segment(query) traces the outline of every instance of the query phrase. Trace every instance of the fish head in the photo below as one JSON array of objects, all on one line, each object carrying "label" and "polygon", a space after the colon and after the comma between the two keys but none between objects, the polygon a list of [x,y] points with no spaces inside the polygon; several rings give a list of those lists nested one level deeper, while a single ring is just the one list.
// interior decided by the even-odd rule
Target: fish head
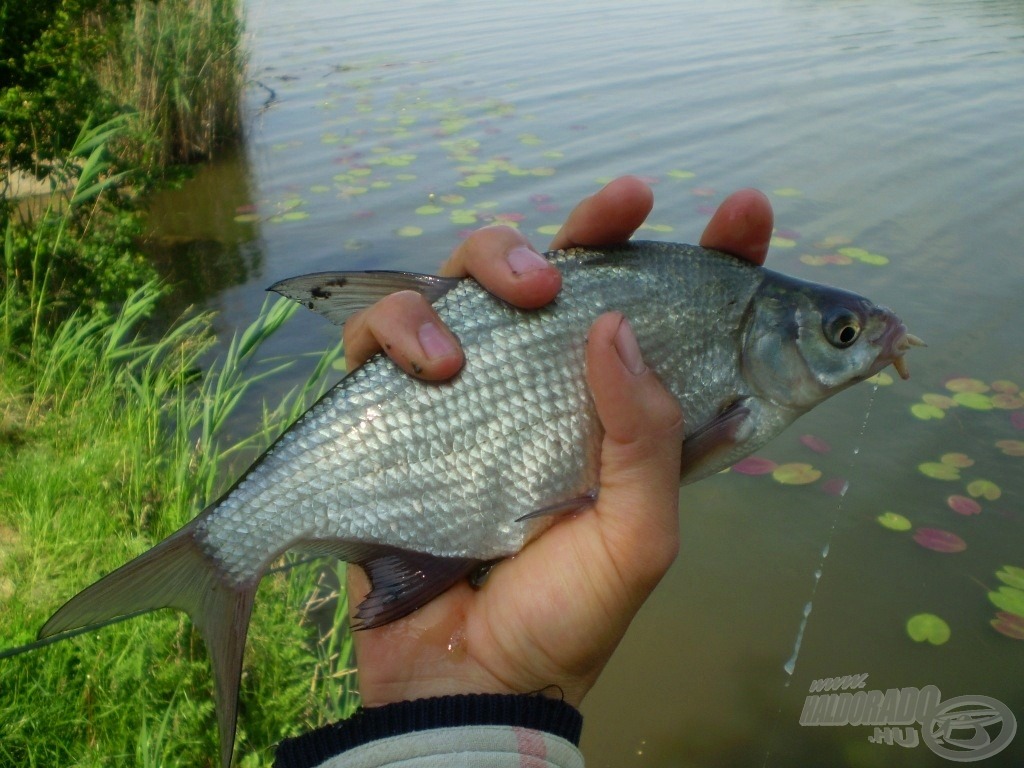
[{"label": "fish head", "polygon": [[768,272],[752,300],[743,337],[742,362],[744,377],[758,395],[784,407],[803,412],[846,387],[868,378],[892,364],[903,379],[910,377],[903,357],[910,347],[922,344],[892,311],[853,293]]}]

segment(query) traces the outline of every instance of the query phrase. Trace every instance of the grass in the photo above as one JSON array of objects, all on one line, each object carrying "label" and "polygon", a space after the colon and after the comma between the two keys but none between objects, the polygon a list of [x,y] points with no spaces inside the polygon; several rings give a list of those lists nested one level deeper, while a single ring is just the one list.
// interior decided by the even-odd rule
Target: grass
[{"label": "grass", "polygon": [[[8,229],[5,245],[0,336],[0,627],[0,650],[31,642],[42,623],[68,597],[181,526],[233,479],[221,473],[226,461],[255,454],[316,395],[341,345],[325,353],[306,382],[265,413],[256,435],[229,446],[220,445],[225,423],[252,383],[279,370],[282,364],[259,360],[261,345],[284,324],[295,306],[282,300],[265,306],[257,320],[234,340],[221,360],[205,366],[212,345],[209,315],[188,316],[157,338],[147,337],[146,324],[164,290],[153,281],[130,293],[115,311],[100,305],[63,314],[52,311],[60,300],[51,252],[38,244],[28,259],[14,253],[16,245]],[[218,752],[210,670],[203,642],[182,613],[159,611],[10,658],[0,658],[0,766],[214,766]],[[344,581],[343,566],[317,561],[272,573],[261,585],[251,626],[243,680],[236,756],[241,767],[270,765],[272,745],[282,738],[346,715],[353,706],[350,638],[344,628],[348,611],[336,585]],[[104,192],[108,177],[89,171],[90,158],[102,142],[87,151],[85,168],[66,203],[71,213]]]},{"label": "grass", "polygon": [[217,148],[241,135],[240,102],[244,85],[245,55],[241,44],[242,24],[236,0],[135,0],[134,11],[126,21],[100,22],[117,26],[112,30],[114,42],[99,68],[99,85],[118,103],[131,105],[139,131],[124,150],[138,165],[162,167],[213,157]]}]

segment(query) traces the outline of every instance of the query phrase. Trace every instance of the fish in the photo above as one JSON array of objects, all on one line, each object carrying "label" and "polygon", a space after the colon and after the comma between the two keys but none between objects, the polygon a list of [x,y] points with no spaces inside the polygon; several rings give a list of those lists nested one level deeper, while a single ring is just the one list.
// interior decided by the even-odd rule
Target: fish
[{"label": "fish", "polygon": [[558,298],[542,309],[522,310],[501,301],[471,279],[382,271],[317,273],[280,281],[270,289],[297,301],[336,324],[394,291],[413,290],[426,297],[463,344],[465,365],[453,379],[442,383],[418,381],[380,353],[349,373],[278,438],[232,487],[180,530],[70,599],[40,628],[41,639],[166,606],[185,611],[203,636],[214,672],[222,766],[231,765],[243,651],[256,588],[269,566],[289,549],[334,556],[365,569],[372,587],[355,612],[353,627],[367,630],[403,618],[458,582],[519,551],[560,515],[591,507],[600,493],[599,459],[602,430],[586,383],[585,344],[589,325],[603,312],[619,311],[630,320],[646,363],[682,405],[686,422],[680,484],[711,476],[762,446],[798,417],[825,399],[891,365],[906,379],[905,353],[920,342],[892,312],[856,294],[783,275],[729,255],[690,245],[636,241],[608,248],[574,248],[545,254],[564,276]]}]

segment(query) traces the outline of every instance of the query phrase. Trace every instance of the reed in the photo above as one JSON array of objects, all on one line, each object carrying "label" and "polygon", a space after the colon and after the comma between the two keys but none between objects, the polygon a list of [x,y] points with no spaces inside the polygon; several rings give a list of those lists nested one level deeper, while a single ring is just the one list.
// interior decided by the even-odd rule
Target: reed
[{"label": "reed", "polygon": [[136,0],[132,17],[118,22],[104,21],[105,25],[116,24],[112,36],[116,43],[110,46],[99,68],[99,84],[119,103],[130,105],[135,114],[136,132],[118,151],[140,168],[164,167],[212,158],[218,148],[242,134],[241,101],[245,75],[245,53],[241,43],[243,25],[236,0]]}]

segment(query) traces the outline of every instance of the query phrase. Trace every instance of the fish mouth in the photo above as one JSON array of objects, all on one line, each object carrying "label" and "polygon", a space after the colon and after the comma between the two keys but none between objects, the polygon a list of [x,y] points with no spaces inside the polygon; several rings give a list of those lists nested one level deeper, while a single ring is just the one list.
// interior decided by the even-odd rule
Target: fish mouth
[{"label": "fish mouth", "polygon": [[909,379],[910,375],[904,356],[912,347],[919,347],[928,346],[919,337],[908,332],[905,324],[894,315],[890,314],[887,317],[886,327],[878,337],[872,339],[872,343],[883,347],[872,367],[874,374],[891,364],[903,380]]}]

